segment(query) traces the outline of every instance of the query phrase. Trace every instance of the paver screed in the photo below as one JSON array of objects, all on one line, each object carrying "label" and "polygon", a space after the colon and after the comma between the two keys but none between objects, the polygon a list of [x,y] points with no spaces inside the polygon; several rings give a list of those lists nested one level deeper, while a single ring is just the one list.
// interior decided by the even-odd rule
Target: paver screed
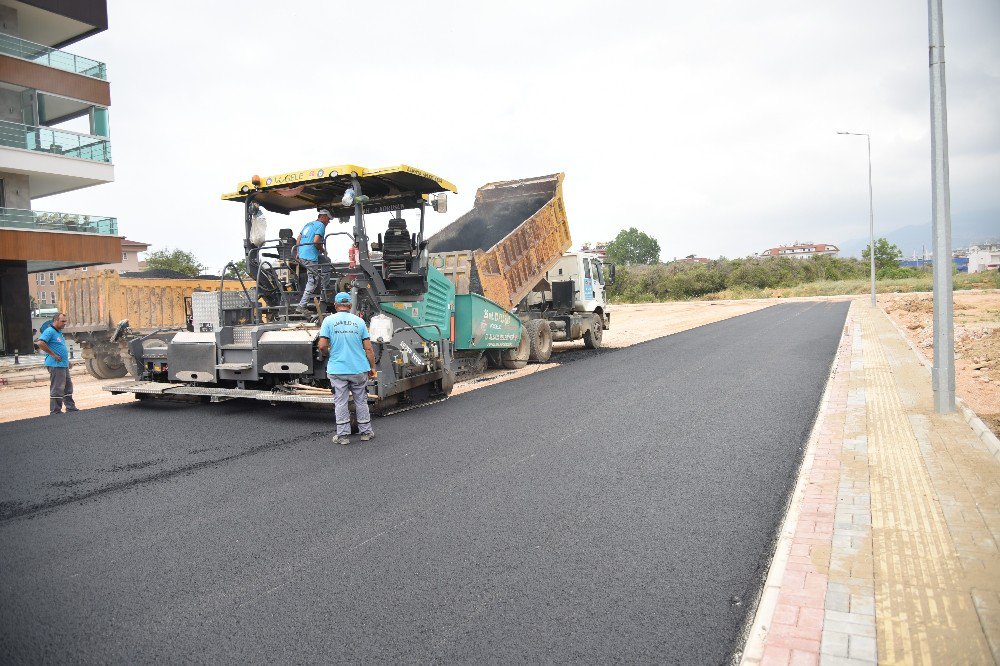
[{"label": "paver screed", "polygon": [[796,519],[775,556],[774,571],[768,580],[775,602],[768,605],[766,588],[743,663],[785,664],[790,663],[850,664],[893,663],[1000,663],[1000,559],[996,545],[1000,527],[1000,465],[958,413],[941,415],[934,413],[929,373],[882,312],[855,301],[849,313],[831,381],[804,460],[799,487],[788,517]]}]

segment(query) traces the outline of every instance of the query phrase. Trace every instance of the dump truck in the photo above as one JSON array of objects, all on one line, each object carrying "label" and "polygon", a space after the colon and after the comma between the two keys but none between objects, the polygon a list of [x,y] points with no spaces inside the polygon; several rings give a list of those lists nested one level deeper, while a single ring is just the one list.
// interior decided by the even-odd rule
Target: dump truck
[{"label": "dump truck", "polygon": [[[425,236],[426,211],[446,212],[448,193],[457,191],[453,184],[426,171],[405,165],[374,169],[348,164],[252,178],[222,198],[243,205],[245,274],[238,277],[240,288],[231,293],[193,294],[192,331],[161,331],[127,338],[128,351],[140,373],[137,380],[104,386],[113,393],[133,393],[139,398],[197,398],[214,401],[242,398],[274,403],[332,404],[325,357],[317,344],[320,325],[340,290],[352,293],[352,311],[369,323],[376,361],[376,377],[369,381],[369,403],[374,414],[384,415],[448,397],[460,369],[487,361],[507,368],[526,365],[532,350],[529,326],[537,327],[527,312],[545,313],[529,296],[561,258],[569,239],[564,212],[543,222],[525,202],[516,223],[504,218],[511,228],[487,246],[515,251],[515,244],[529,241],[531,224],[553,225],[559,238],[515,270],[511,256],[497,269],[506,286],[457,288],[458,274],[449,275],[432,265]],[[295,229],[282,226],[274,236],[265,215],[327,209],[334,221],[326,227],[326,238],[345,237],[351,247],[346,258],[321,257],[319,266],[302,265],[295,258]],[[539,208],[561,207],[561,176],[534,184]],[[320,288],[306,311],[297,308],[311,269]],[[478,263],[469,263],[469,278],[499,286],[496,278]],[[370,229],[381,214],[385,228],[373,238]],[[524,313],[514,303],[524,303]]]},{"label": "dump truck", "polygon": [[572,244],[562,191],[563,173],[538,177],[489,183],[477,190],[474,208],[428,239],[429,263],[448,277],[455,286],[458,296],[477,295],[501,305],[521,321],[528,338],[517,353],[467,350],[458,352],[459,362],[470,368],[499,367],[517,367],[527,360],[541,362],[549,361],[554,341],[583,340],[587,348],[598,348],[602,345],[603,333],[610,325],[610,315],[604,295],[605,286],[613,280],[614,266],[605,267],[600,256],[592,253],[568,252]]},{"label": "dump truck", "polygon": [[[135,377],[139,370],[126,349],[125,331],[130,331],[132,336],[160,331],[180,331],[189,325],[192,312],[192,296],[195,292],[219,290],[220,280],[191,278],[148,278],[140,274],[124,275],[112,270],[59,276],[57,283],[58,302],[70,321],[62,332],[80,345],[88,373],[99,379],[123,378],[130,370]],[[230,283],[229,288],[235,289],[240,286]]]}]

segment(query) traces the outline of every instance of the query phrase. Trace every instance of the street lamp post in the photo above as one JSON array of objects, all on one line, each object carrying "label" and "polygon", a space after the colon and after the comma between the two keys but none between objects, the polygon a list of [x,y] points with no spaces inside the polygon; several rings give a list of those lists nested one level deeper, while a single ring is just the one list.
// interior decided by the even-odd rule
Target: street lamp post
[{"label": "street lamp post", "polygon": [[932,374],[932,383],[935,407],[937,414],[955,411],[956,397],[951,240],[950,184],[949,167],[943,17],[942,0],[928,0],[930,56],[931,142],[932,151],[933,269],[933,316],[934,358]]},{"label": "street lamp post", "polygon": [[862,136],[867,138],[868,158],[868,174],[869,196],[870,230],[870,244],[869,248],[870,258],[871,302],[873,308],[877,307],[876,298],[876,283],[875,260],[874,234],[872,180],[871,150],[870,139],[870,135],[866,133],[842,132],[836,132],[841,135]]}]

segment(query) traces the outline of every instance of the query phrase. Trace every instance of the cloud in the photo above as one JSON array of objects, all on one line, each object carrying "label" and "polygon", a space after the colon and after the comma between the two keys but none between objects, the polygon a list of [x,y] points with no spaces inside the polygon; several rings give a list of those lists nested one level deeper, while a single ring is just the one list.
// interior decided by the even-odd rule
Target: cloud
[{"label": "cloud", "polygon": [[[204,262],[218,268],[241,252],[242,211],[218,197],[251,175],[348,162],[372,166],[409,163],[439,174],[460,186],[447,215],[429,217],[434,231],[470,208],[476,187],[490,181],[564,171],[567,206],[576,242],[611,239],[620,229],[635,226],[658,237],[665,256],[741,256],[790,239],[835,242],[867,234],[867,157],[863,138],[836,136],[836,130],[871,132],[876,223],[887,230],[927,219],[930,213],[930,154],[926,8],[905,1],[828,3],[630,2],[510,2],[488,5],[464,2],[335,4],[295,2],[178,3],[157,15],[153,39],[143,3],[109,2],[110,30],[70,49],[108,62],[112,86],[112,140],[117,182],[37,202],[39,208],[117,215],[124,233],[150,243],[193,250]],[[946,5],[953,206],[1000,214],[1000,48],[995,36],[1000,10],[991,0],[957,0]],[[309,215],[273,216],[272,225],[300,226]]]}]

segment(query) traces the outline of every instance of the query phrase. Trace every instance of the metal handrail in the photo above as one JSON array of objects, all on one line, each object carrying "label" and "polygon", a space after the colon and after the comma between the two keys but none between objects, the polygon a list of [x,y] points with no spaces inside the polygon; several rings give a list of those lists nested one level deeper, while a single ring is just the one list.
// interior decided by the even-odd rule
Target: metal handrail
[{"label": "metal handrail", "polygon": [[118,235],[117,219],[112,217],[96,216],[66,213],[9,208],[0,208],[0,227],[72,232],[105,235]]},{"label": "metal handrail", "polygon": [[111,163],[110,138],[39,126],[29,125],[0,119],[0,146],[48,153],[106,163]]},{"label": "metal handrail", "polygon": [[10,34],[0,33],[0,53],[81,75],[103,80],[107,80],[107,69],[104,63],[30,41]]}]

